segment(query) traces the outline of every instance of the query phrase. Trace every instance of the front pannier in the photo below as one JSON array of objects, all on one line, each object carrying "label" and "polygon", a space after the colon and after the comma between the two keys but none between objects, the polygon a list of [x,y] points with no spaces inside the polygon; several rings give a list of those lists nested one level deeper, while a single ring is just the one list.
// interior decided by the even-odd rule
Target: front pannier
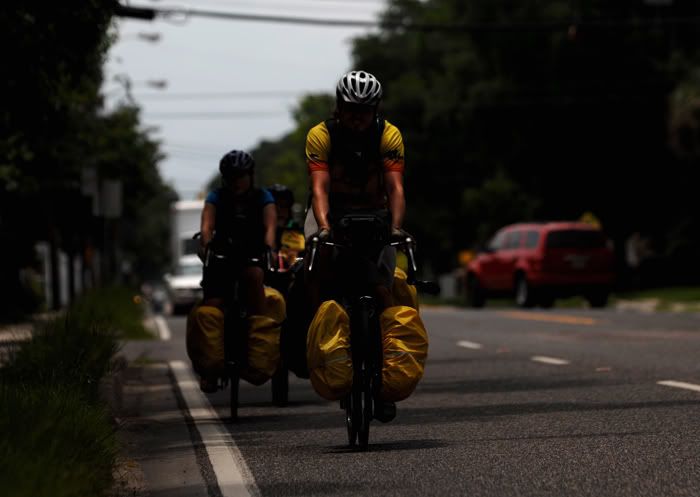
[{"label": "front pannier", "polygon": [[[246,360],[248,365],[240,370],[240,377],[256,386],[264,383],[275,373],[280,361],[280,339],[281,325],[285,318],[286,308],[284,299],[280,292],[270,287],[265,287],[265,315],[252,315],[247,318]],[[210,377],[225,377],[224,356],[224,313],[216,307],[197,304],[187,317],[186,347],[188,355],[193,364],[193,368],[198,375]]]},{"label": "front pannier", "polygon": [[428,349],[428,338],[426,329],[416,309],[408,306],[394,306],[384,310],[380,317],[380,323],[383,345],[382,398],[387,401],[400,401],[411,395],[423,375]]},{"label": "front pannier", "polygon": [[353,374],[352,359],[350,349],[350,337],[349,316],[343,307],[334,301],[326,301],[321,304],[310,325],[307,337],[307,358],[310,380],[315,391],[322,397],[328,400],[336,400],[341,398],[349,392],[352,386]]},{"label": "front pannier", "polygon": [[254,315],[248,317],[247,362],[246,367],[240,369],[240,377],[254,385],[261,385],[271,378],[277,369],[280,357],[280,323],[268,316]]},{"label": "front pannier", "polygon": [[186,349],[194,370],[198,375],[206,377],[218,377],[224,375],[224,314],[219,308],[205,305],[196,305],[191,311],[187,318],[186,335]]},{"label": "front pannier", "polygon": [[392,295],[395,303],[399,305],[412,307],[417,310],[419,309],[419,305],[416,286],[407,284],[407,274],[401,268],[397,267],[395,269],[392,291]]}]

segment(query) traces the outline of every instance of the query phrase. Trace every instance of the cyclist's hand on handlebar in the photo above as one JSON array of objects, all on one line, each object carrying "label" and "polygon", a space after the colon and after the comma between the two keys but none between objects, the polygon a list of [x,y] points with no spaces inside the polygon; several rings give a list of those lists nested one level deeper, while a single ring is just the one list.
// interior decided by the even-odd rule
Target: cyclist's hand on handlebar
[{"label": "cyclist's hand on handlebar", "polygon": [[408,237],[415,243],[414,237],[404,230],[400,228],[393,227],[391,231],[391,237],[392,241],[397,242],[405,242]]},{"label": "cyclist's hand on handlebar", "polygon": [[265,261],[265,266],[268,271],[273,271],[278,269],[278,255],[276,250],[270,246],[266,246],[265,255],[266,260]]},{"label": "cyclist's hand on handlebar", "polygon": [[311,239],[317,238],[321,243],[329,241],[331,234],[331,232],[329,228],[320,228],[318,231],[311,236]]}]

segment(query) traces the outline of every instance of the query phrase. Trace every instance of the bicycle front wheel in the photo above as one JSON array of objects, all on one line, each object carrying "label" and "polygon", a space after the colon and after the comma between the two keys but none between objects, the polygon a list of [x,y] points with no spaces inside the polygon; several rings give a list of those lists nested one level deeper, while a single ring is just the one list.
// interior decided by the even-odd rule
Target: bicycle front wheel
[{"label": "bicycle front wheel", "polygon": [[358,438],[359,448],[362,450],[367,450],[369,439],[370,423],[372,419],[372,404],[373,400],[369,382],[368,380],[363,383],[363,388],[360,394],[362,401],[359,415],[361,420],[358,431]]},{"label": "bicycle front wheel", "polygon": [[230,375],[230,418],[232,422],[236,422],[238,419],[239,389],[240,377],[237,371],[232,371]]},{"label": "bicycle front wheel", "polygon": [[355,404],[354,399],[355,395],[354,391],[347,395],[343,401],[343,404],[345,408],[346,425],[348,436],[348,442],[350,447],[354,447],[356,445],[358,436],[358,426],[354,412],[354,406]]}]

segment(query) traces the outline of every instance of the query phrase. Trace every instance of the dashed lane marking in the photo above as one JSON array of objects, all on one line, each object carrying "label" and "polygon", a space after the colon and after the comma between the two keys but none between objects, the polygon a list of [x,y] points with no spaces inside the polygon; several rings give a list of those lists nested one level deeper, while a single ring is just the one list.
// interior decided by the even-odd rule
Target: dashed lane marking
[{"label": "dashed lane marking", "polygon": [[457,342],[457,345],[464,348],[476,350],[481,349],[484,347],[482,345],[477,343],[464,340],[462,340]]},{"label": "dashed lane marking", "polygon": [[669,380],[661,381],[657,382],[657,384],[670,387],[679,388],[700,392],[700,385],[684,382]]},{"label": "dashed lane marking", "polygon": [[570,361],[564,359],[556,358],[545,356],[534,356],[530,358],[532,361],[552,365],[565,365],[570,364]]},{"label": "dashed lane marking", "polygon": [[590,326],[598,323],[598,320],[588,317],[575,316],[558,314],[541,313],[518,311],[506,311],[501,313],[504,316],[513,319],[558,323],[582,325]]}]

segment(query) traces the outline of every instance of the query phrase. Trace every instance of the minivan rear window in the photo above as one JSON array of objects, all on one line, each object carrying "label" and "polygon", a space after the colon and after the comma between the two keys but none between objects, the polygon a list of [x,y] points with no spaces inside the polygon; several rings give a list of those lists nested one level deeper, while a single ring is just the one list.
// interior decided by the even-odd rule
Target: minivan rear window
[{"label": "minivan rear window", "polygon": [[536,248],[538,244],[540,235],[539,232],[535,231],[527,231],[526,236],[525,247],[528,248]]},{"label": "minivan rear window", "polygon": [[599,231],[587,230],[575,230],[560,230],[548,232],[546,243],[547,248],[604,248],[606,244],[605,236]]}]

